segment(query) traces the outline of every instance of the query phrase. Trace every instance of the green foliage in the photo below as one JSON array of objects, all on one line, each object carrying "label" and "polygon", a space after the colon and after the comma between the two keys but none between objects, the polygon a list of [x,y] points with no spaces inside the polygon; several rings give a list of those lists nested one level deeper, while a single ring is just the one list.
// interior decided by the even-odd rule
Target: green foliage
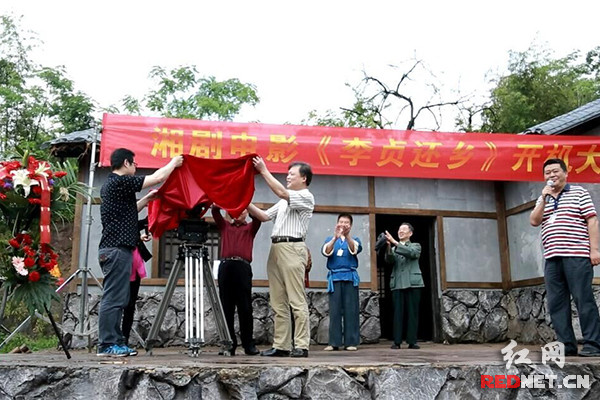
[{"label": "green foliage", "polygon": [[58,301],[61,299],[60,298],[54,289],[56,288],[54,282],[49,274],[41,274],[40,280],[36,282],[30,282],[27,284],[21,284],[12,286],[7,283],[8,287],[11,292],[11,300],[16,303],[23,304],[27,307],[27,311],[32,315],[38,309],[41,313],[45,313],[45,307],[50,305],[53,300]]},{"label": "green foliage", "polygon": [[144,107],[164,117],[194,119],[212,119],[229,121],[240,112],[241,108],[245,105],[255,106],[259,101],[255,86],[251,84],[243,83],[236,78],[218,82],[214,76],[199,78],[195,66],[184,66],[167,71],[163,67],[155,66],[150,73],[150,78],[155,81],[157,88],[150,91],[141,101],[129,95],[123,99],[123,106],[127,112],[134,114],[140,114]]},{"label": "green foliage", "polygon": [[383,120],[378,108],[374,105],[372,101],[362,95],[359,89],[353,88],[355,99],[353,106],[350,108],[340,108],[339,113],[332,110],[327,110],[323,115],[319,115],[316,110],[310,111],[307,119],[302,120],[302,124],[306,125],[321,126],[344,127],[377,128],[385,128],[392,124]]},{"label": "green foliage", "polygon": [[78,181],[78,166],[76,160],[72,159],[62,161],[56,161],[52,163],[54,169],[66,172],[68,174],[55,181],[52,194],[52,219],[53,223],[64,223],[73,222],[75,215],[75,205],[78,195],[83,197],[87,196],[87,190],[88,186],[83,183]]},{"label": "green foliage", "polygon": [[514,133],[521,132],[532,126],[563,114],[600,97],[600,77],[598,73],[598,48],[590,51],[584,61],[578,51],[561,58],[552,58],[551,51],[535,46],[524,52],[510,52],[510,56],[507,75],[496,78],[496,85],[491,92],[489,105],[483,107],[481,131]]},{"label": "green foliage", "polygon": [[65,77],[66,73],[62,67],[56,69],[39,66],[29,58],[29,53],[38,43],[35,36],[31,37],[20,29],[18,22],[9,16],[0,16],[0,159],[17,146],[28,149],[37,149],[43,142],[60,134],[88,128],[94,123],[91,114],[94,109],[94,103],[84,94],[75,90],[73,82]]}]

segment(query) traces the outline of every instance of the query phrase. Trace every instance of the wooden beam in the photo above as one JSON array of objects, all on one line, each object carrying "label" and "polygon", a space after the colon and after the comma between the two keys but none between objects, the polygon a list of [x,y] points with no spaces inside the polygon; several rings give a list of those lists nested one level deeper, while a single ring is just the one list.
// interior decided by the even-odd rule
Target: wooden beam
[{"label": "wooden beam", "polygon": [[[167,282],[167,278],[145,278],[141,280],[141,286],[166,286]],[[318,288],[327,289],[328,281],[309,281],[309,288]],[[252,287],[260,287],[269,288],[269,280],[264,280],[258,279],[252,281]],[[359,284],[359,288],[364,289],[371,289],[371,286],[369,282],[362,282]],[[97,286],[96,281],[92,278],[88,278],[88,286]],[[178,279],[176,286],[184,286],[185,280],[183,279]],[[81,278],[77,278],[73,280],[78,286],[81,282]],[[218,288],[218,282],[215,278],[215,283]],[[103,283],[103,279],[99,279],[100,283]]]},{"label": "wooden beam", "polygon": [[[68,272],[67,273],[67,277],[70,276],[77,271],[79,267],[80,249],[81,242],[82,222],[82,216],[83,204],[81,200],[81,196],[78,195],[76,200],[75,207],[74,223],[73,232],[73,238],[71,256],[71,264]],[[75,292],[77,288],[76,284],[72,281],[66,286],[66,292]]]},{"label": "wooden beam", "polygon": [[502,289],[502,282],[447,282],[447,289]]},{"label": "wooden beam", "polygon": [[[411,209],[405,208],[380,208],[373,206],[364,207],[356,206],[354,207],[350,206],[316,205],[314,211],[316,213],[336,213],[347,212],[353,214],[381,214],[404,215],[431,216],[459,217],[466,218],[497,219],[497,212],[482,212],[466,211],[444,210]],[[271,207],[274,203],[254,203],[258,208],[265,209]]]},{"label": "wooden beam", "polygon": [[440,266],[440,277],[441,287],[442,291],[446,290],[447,286],[446,275],[445,245],[444,238],[443,221],[443,217],[439,216],[436,218],[438,237],[439,256]]},{"label": "wooden beam", "polygon": [[506,216],[509,216],[521,213],[521,212],[529,210],[534,208],[537,200],[533,200],[518,206],[512,208],[508,210],[506,210]]},{"label": "wooden beam", "polygon": [[[373,292],[378,292],[378,282],[377,259],[377,254],[375,251],[375,246],[377,238],[376,225],[376,214],[373,212],[369,212],[369,224],[370,246],[370,287]],[[368,177],[368,194],[369,208],[374,209],[375,207],[375,188],[374,177]]]},{"label": "wooden beam", "polygon": [[503,290],[509,290],[511,287],[511,274],[509,250],[508,237],[508,231],[505,210],[505,204],[504,187],[502,182],[494,182],[496,211],[497,215],[497,223],[499,247],[501,272],[502,286]]},{"label": "wooden beam", "polygon": [[[536,277],[538,278],[533,278],[521,280],[514,281],[512,282],[512,286],[513,288],[530,286],[534,286],[544,284],[544,278],[542,277]],[[600,284],[600,279],[599,282]]]}]

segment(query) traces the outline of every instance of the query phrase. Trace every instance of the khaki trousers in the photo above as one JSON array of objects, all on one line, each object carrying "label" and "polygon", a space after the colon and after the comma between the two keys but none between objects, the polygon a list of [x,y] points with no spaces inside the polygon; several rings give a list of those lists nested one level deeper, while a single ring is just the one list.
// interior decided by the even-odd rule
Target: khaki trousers
[{"label": "khaki trousers", "polygon": [[304,284],[304,277],[307,260],[307,250],[304,242],[283,242],[271,245],[267,266],[267,271],[269,282],[270,304],[274,312],[274,333],[273,348],[290,351],[292,347],[290,307],[293,314],[295,326],[294,343],[296,348],[309,350],[310,330],[309,313]]}]

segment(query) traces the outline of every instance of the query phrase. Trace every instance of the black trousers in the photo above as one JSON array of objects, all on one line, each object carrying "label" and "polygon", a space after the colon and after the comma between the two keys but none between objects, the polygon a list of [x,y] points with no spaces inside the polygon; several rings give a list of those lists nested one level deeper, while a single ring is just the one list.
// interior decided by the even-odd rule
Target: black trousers
[{"label": "black trousers", "polygon": [[130,292],[129,301],[127,305],[123,310],[122,331],[125,340],[125,344],[128,345],[131,330],[133,322],[137,299],[139,291],[141,280],[139,276],[135,280],[130,282]]},{"label": "black trousers", "polygon": [[406,342],[409,344],[416,344],[417,340],[419,305],[421,292],[421,288],[409,288],[405,289],[392,290],[392,297],[394,305],[393,333],[395,345],[401,345],[403,337],[403,331],[406,330]]},{"label": "black trousers", "polygon": [[225,260],[220,263],[218,274],[219,294],[229,332],[232,339],[234,350],[237,346],[237,342],[234,325],[234,319],[235,309],[237,308],[242,346],[246,349],[254,345],[253,336],[253,317],[251,293],[252,293],[252,270],[250,264],[237,260]]},{"label": "black trousers", "polygon": [[572,296],[578,311],[581,329],[584,341],[584,348],[594,350],[600,350],[600,317],[594,297],[592,286],[593,270],[590,259],[583,257],[555,257],[545,260],[545,280],[548,308],[557,339],[565,345],[565,351],[577,351],[577,342],[572,326],[571,301]]}]

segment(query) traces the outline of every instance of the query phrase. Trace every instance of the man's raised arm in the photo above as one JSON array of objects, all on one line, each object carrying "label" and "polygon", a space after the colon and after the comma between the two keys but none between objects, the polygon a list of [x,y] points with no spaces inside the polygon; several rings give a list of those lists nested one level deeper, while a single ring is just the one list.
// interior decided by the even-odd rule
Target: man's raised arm
[{"label": "man's raised arm", "polygon": [[262,157],[258,156],[253,158],[253,162],[254,166],[258,172],[262,175],[270,189],[280,198],[285,200],[289,202],[289,193],[287,189],[272,175],[266,166]]},{"label": "man's raised arm", "polygon": [[176,168],[181,166],[183,162],[183,156],[179,155],[172,158],[169,163],[164,166],[160,168],[150,175],[145,176],[142,188],[147,188],[163,182],[165,181],[174,170]]},{"label": "man's raised arm", "polygon": [[247,208],[250,215],[254,217],[260,221],[263,222],[269,221],[271,218],[267,215],[268,214],[254,205],[254,204],[250,203]]}]

